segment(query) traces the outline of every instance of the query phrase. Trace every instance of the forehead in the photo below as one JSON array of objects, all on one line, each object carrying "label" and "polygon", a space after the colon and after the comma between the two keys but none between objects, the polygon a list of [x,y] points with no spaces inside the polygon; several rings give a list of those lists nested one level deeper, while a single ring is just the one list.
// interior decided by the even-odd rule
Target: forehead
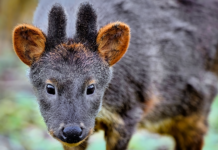
[{"label": "forehead", "polygon": [[72,75],[77,76],[75,75],[84,76],[90,76],[100,68],[106,65],[103,61],[99,56],[97,52],[98,51],[91,50],[87,48],[82,44],[78,43],[74,43],[69,45],[65,44],[61,44],[52,49],[45,53],[37,63],[35,67],[41,70],[40,72],[47,76],[51,76],[55,77],[56,76],[60,78],[69,76],[71,79]]},{"label": "forehead", "polygon": [[45,59],[48,59],[51,64],[57,65],[57,62],[61,64],[69,65],[73,65],[71,64],[78,66],[83,65],[85,68],[85,66],[93,63],[94,61],[94,59],[93,58],[95,53],[90,50],[87,48],[82,44],[78,43],[76,43],[69,45],[65,44],[61,44],[55,47],[56,48],[52,50],[45,55]]},{"label": "forehead", "polygon": [[100,61],[99,57],[96,51],[93,51],[87,48],[82,44],[78,43],[73,43],[75,44],[66,45],[68,44],[61,44],[57,46],[53,49],[51,50],[42,57],[41,62],[45,65],[49,66],[50,69],[57,70],[60,72],[65,70],[64,68],[70,69],[72,71],[79,71],[79,70],[83,71],[87,71],[91,69],[93,65]]}]

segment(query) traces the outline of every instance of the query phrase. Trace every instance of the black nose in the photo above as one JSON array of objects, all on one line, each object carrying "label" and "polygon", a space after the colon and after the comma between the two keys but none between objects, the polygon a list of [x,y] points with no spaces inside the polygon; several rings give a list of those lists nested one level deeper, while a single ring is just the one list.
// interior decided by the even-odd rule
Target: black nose
[{"label": "black nose", "polygon": [[81,140],[82,130],[79,126],[68,126],[62,129],[62,136],[64,141],[68,143],[76,143],[80,141]]}]

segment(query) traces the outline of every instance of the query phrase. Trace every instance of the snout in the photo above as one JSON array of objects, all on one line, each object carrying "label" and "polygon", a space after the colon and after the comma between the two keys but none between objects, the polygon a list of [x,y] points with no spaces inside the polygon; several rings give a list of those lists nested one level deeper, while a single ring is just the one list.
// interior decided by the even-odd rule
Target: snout
[{"label": "snout", "polygon": [[53,131],[49,131],[49,132],[52,136],[63,144],[69,146],[76,146],[80,144],[88,138],[91,133],[92,135],[93,130],[91,129],[87,129],[82,126],[78,125],[73,125],[69,124],[71,125],[62,125],[62,126],[57,129],[59,130]]},{"label": "snout", "polygon": [[75,125],[71,125],[69,126],[63,127],[59,132],[60,138],[63,142],[72,143],[77,143],[83,139],[83,129],[79,126]]}]

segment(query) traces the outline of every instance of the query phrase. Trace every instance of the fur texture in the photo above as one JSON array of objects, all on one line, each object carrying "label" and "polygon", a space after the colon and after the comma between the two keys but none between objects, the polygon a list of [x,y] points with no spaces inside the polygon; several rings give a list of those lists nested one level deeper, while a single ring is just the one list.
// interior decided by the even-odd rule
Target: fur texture
[{"label": "fur texture", "polygon": [[46,42],[47,47],[46,49],[48,50],[55,47],[55,46],[60,44],[66,41],[66,16],[64,10],[60,5],[56,4],[52,7],[52,8],[49,14],[48,30],[47,39],[47,44]]},{"label": "fur texture", "polygon": [[130,31],[129,27],[125,24],[121,22],[114,22],[116,23],[111,23],[100,29],[96,40],[98,45],[98,50],[101,55],[109,64],[111,66],[121,59],[127,50],[130,40]]},{"label": "fur texture", "polygon": [[44,52],[45,48],[46,37],[45,36],[41,30],[31,25],[25,24],[21,24],[14,29],[13,34],[13,38],[12,36],[13,42],[13,46],[15,51],[17,55],[23,62],[29,66],[32,65],[33,62],[38,60],[43,52]]},{"label": "fur texture", "polygon": [[[34,25],[43,31],[46,37],[45,49],[36,60],[31,61],[30,79],[36,92],[42,115],[51,134],[63,142],[65,150],[82,150],[86,148],[89,133],[95,128],[96,131],[101,129],[105,130],[105,137],[107,144],[107,150],[122,150],[127,149],[128,142],[137,127],[143,127],[150,131],[173,136],[176,142],[176,150],[198,150],[203,148],[203,137],[207,130],[207,118],[213,98],[217,93],[218,57],[217,53],[218,35],[217,0],[157,0],[153,1],[147,0],[119,0],[113,1],[91,0],[92,5],[85,3],[79,7],[79,1],[54,0],[52,3],[48,0],[41,0],[35,13]],[[84,134],[80,140],[84,142],[75,147],[69,147],[66,140],[62,138],[61,131],[71,125],[81,125]],[[49,95],[46,91],[46,84],[52,84],[55,88],[56,95]],[[90,84],[95,84],[95,93],[87,96],[86,91]],[[22,46],[26,40],[15,40],[23,37],[19,35],[14,41],[15,51],[17,43]],[[129,27],[131,31],[131,39],[129,44]],[[61,33],[57,38],[48,35],[55,35]],[[17,56],[23,56],[23,49]],[[77,8],[79,8],[76,20],[75,19]],[[53,6],[56,1],[61,4]],[[58,18],[52,17],[56,12]],[[120,51],[114,54],[114,49]],[[70,143],[76,145],[81,142]]]}]

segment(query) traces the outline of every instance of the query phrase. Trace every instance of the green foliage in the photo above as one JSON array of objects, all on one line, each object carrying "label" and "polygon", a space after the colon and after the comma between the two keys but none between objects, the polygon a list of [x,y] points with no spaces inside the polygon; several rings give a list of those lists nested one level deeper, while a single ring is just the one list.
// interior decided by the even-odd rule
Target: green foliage
[{"label": "green foliage", "polygon": [[217,150],[218,148],[218,95],[215,99],[211,108],[211,112],[209,116],[209,130],[206,136],[205,137],[205,145],[203,150]]},{"label": "green foliage", "polygon": [[[46,132],[45,133],[46,129],[44,123],[40,114],[39,113],[38,106],[36,103],[34,96],[27,93],[17,93],[12,95],[7,98],[2,99],[0,102],[0,118],[1,122],[3,122],[0,127],[0,137],[6,139],[7,143],[11,144],[10,145],[10,149],[18,149],[15,147],[20,147],[20,149],[33,150],[50,150],[48,149],[56,150],[61,149],[61,147],[59,143],[54,141]],[[5,144],[0,142],[0,147]]]}]

